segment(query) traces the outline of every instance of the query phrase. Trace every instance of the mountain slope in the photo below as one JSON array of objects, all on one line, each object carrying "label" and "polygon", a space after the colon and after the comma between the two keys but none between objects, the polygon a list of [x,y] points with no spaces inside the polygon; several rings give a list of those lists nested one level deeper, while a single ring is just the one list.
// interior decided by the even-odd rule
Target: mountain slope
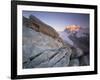
[{"label": "mountain slope", "polygon": [[[64,46],[62,41],[59,41],[59,39],[60,39],[58,33],[56,33],[56,31],[54,29],[47,25],[42,22],[35,17],[34,16],[30,16],[30,18],[27,18],[23,17],[23,68],[37,68],[52,67],[61,67],[68,66],[69,64],[70,59],[71,51],[70,47],[66,45],[67,46]],[[49,31],[54,34],[52,34],[48,35],[47,31],[48,33]],[[51,37],[54,35],[57,34],[58,36],[54,37]],[[39,31],[37,27],[39,26],[39,29]],[[40,30],[40,29],[44,29],[42,30]],[[46,30],[47,32],[45,32]]]},{"label": "mountain slope", "polygon": [[[71,66],[74,65],[74,61],[76,64],[75,65],[79,63],[80,66],[89,65],[89,54],[90,56],[89,51],[89,29],[87,28],[81,28],[80,26],[74,25],[70,25],[69,27],[68,25],[66,29],[65,27],[65,30],[59,33],[61,38],[68,44],[70,44],[72,48],[71,47],[72,50],[71,59],[70,63],[71,62],[69,65]],[[79,62],[77,60],[78,58]]]}]

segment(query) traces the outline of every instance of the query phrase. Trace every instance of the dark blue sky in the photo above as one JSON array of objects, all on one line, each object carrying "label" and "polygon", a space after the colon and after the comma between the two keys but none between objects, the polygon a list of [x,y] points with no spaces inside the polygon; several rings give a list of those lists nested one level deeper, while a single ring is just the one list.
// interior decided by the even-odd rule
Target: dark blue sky
[{"label": "dark blue sky", "polygon": [[23,16],[28,17],[30,16],[28,15],[33,15],[37,17],[37,18],[41,20],[47,24],[51,26],[58,31],[63,31],[67,25],[75,25],[73,24],[78,25],[79,25],[79,26],[84,28],[87,27],[88,29],[89,25],[89,14],[85,14],[75,13],[68,13],[54,12],[44,12],[30,11],[23,11]]}]

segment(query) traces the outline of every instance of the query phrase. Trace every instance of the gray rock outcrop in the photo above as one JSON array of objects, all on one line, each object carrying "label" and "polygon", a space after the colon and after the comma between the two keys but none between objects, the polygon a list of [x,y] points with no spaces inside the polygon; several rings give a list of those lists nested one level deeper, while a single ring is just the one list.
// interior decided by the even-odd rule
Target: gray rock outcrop
[{"label": "gray rock outcrop", "polygon": [[[32,16],[28,19],[24,17],[23,18],[23,68],[37,68],[52,67],[61,67],[68,66],[69,64],[70,59],[71,51],[70,47],[66,45],[65,47],[63,43],[63,42],[58,40],[58,37],[60,40],[59,34],[52,28],[42,22],[33,16],[32,18]],[[42,27],[36,30],[37,26]],[[56,37],[52,36],[54,35],[58,35]],[[48,35],[49,32],[50,35]],[[29,22],[31,21],[32,23]],[[48,30],[48,33],[47,32]]]}]

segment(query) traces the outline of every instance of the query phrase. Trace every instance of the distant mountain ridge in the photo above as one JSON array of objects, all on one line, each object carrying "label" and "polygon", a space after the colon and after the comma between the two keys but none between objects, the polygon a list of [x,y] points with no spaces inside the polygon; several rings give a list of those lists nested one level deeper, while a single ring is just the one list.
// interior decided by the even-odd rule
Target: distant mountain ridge
[{"label": "distant mountain ridge", "polygon": [[89,34],[89,28],[84,28],[78,25],[70,25],[66,26],[64,30],[67,34],[71,35],[75,35],[77,37],[83,37],[87,35],[85,34]]},{"label": "distant mountain ridge", "polygon": [[73,46],[81,48],[84,52],[89,52],[89,28],[84,28],[78,25],[69,25],[65,27],[64,31],[63,31],[59,33],[61,38],[66,41]]}]

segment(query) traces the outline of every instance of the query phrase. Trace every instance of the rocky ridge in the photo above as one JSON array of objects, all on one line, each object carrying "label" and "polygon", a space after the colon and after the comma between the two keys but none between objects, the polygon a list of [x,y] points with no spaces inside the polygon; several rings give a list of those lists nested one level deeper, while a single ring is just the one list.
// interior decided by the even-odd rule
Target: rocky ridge
[{"label": "rocky ridge", "polygon": [[[70,59],[71,51],[70,47],[66,45],[66,46],[64,45],[62,41],[58,40],[60,39],[59,35],[54,29],[47,25],[42,22],[33,16],[31,15],[29,19],[28,19],[24,17],[23,18],[23,68],[36,68],[41,67],[39,68],[48,67],[61,67],[68,66],[69,64]],[[49,32],[53,34],[48,35],[48,33],[46,33]],[[39,26],[39,30],[38,31],[37,26]],[[58,35],[56,36],[54,38],[54,35]],[[32,23],[31,21],[32,19]],[[34,23],[36,24],[33,24]],[[42,29],[44,30],[41,30]],[[48,31],[46,32],[45,31],[46,31]]]}]

